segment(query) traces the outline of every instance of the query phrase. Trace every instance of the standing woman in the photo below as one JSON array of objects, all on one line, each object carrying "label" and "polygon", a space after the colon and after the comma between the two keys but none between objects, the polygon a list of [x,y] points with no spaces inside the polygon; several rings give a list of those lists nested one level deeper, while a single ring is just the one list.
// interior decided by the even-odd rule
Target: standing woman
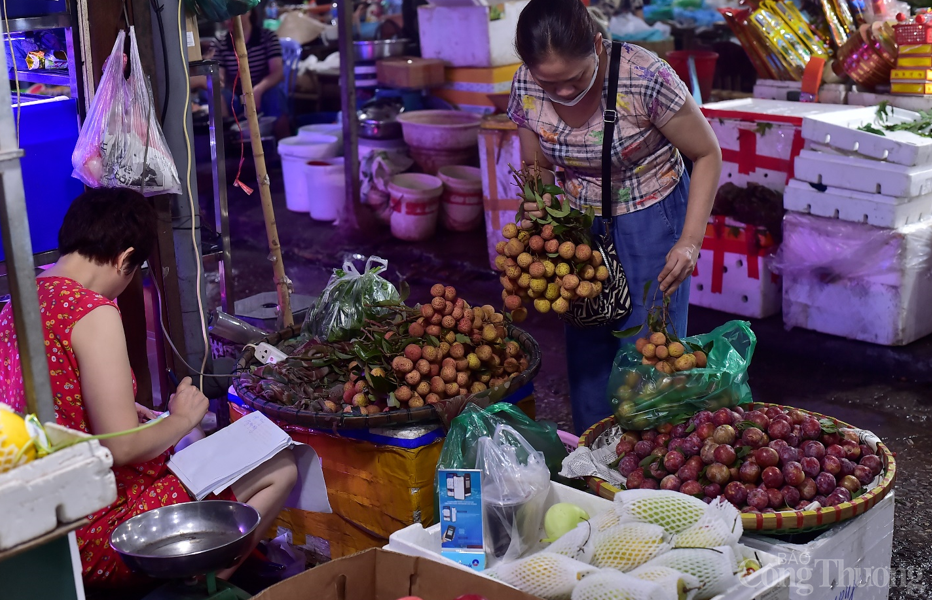
[{"label": "standing woman", "polygon": [[[631,290],[632,311],[625,321],[608,326],[582,329],[566,327],[568,371],[575,429],[580,432],[611,413],[606,390],[615,355],[621,346],[634,340],[617,340],[611,332],[644,323],[649,305],[642,304],[642,291],[648,281],[670,296],[670,313],[677,335],[686,336],[689,293],[688,279],[694,270],[719,181],[722,153],[712,130],[686,88],[667,63],[645,49],[622,43],[616,98],[606,98],[612,43],[602,38],[581,0],[531,0],[518,18],[516,49],[523,62],[513,79],[508,115],[519,127],[523,162],[532,165],[536,159],[544,169],[564,168],[566,195],[575,208],[591,207],[601,215],[603,118],[606,109],[617,109],[612,155],[611,178],[615,244]],[[692,183],[681,154],[693,161]],[[534,213],[537,204],[526,203],[523,210]]]}]

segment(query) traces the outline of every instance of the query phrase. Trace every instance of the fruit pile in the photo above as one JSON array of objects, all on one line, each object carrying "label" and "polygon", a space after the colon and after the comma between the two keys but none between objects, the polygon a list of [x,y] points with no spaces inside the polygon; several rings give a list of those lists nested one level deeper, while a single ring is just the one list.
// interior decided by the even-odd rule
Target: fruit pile
[{"label": "fruit pile", "polygon": [[514,562],[497,565],[485,573],[525,592],[545,599],[602,600],[610,598],[693,598],[707,600],[738,585],[741,577],[760,568],[760,564],[738,543],[743,531],[738,509],[721,499],[708,506],[699,500],[671,492],[631,490],[618,493],[609,509],[591,517],[575,505],[562,503],[552,506],[544,519],[548,536],[557,539],[540,552]]},{"label": "fruit pile", "polygon": [[820,420],[801,411],[772,406],[746,412],[740,407],[698,412],[688,423],[662,426],[642,432],[625,432],[616,446],[619,473],[625,477],[627,489],[658,489],[676,491],[711,502],[721,496],[744,512],[773,512],[785,510],[802,510],[815,501],[823,507],[831,507],[856,498],[882,472],[882,460],[869,445],[860,444],[856,434],[839,432],[837,424],[829,419]]},{"label": "fruit pile", "polygon": [[517,342],[507,339],[505,316],[490,305],[472,308],[459,297],[454,287],[437,284],[431,288],[432,301],[419,307],[420,317],[408,326],[408,335],[414,340],[405,346],[403,353],[392,360],[391,369],[399,384],[392,395],[411,409],[468,393],[474,394],[499,385],[528,368],[528,362]]},{"label": "fruit pile", "polygon": [[431,302],[411,308],[401,302],[380,304],[382,311],[369,317],[356,338],[347,342],[330,343],[311,338],[293,351],[287,359],[279,363],[259,366],[240,376],[240,387],[268,401],[313,412],[371,415],[402,408],[419,408],[466,394],[475,394],[500,385],[528,368],[528,361],[518,343],[507,338],[506,317],[491,306],[472,307],[459,297],[454,287],[436,283],[431,290]]},{"label": "fruit pile", "polygon": [[654,332],[647,338],[641,338],[637,340],[635,345],[636,349],[643,357],[643,365],[653,365],[661,373],[672,374],[678,372],[689,371],[696,368],[705,368],[707,364],[707,353],[700,349],[687,348],[682,342],[671,340],[664,332]]},{"label": "fruit pile", "polygon": [[497,244],[496,268],[501,272],[502,294],[506,310],[511,311],[516,321],[523,320],[527,313],[523,306],[525,302],[533,301],[534,308],[540,313],[554,312],[560,314],[567,313],[573,300],[584,298],[595,299],[601,292],[610,275],[600,252],[592,248],[589,232],[594,218],[592,211],[585,213],[571,208],[567,199],[559,200],[563,192],[558,186],[544,184],[540,176],[541,170],[537,165],[514,172],[517,185],[522,191],[525,202],[536,202],[543,217],[526,216],[530,225],[520,230],[515,223],[506,224],[501,232],[505,239]]}]

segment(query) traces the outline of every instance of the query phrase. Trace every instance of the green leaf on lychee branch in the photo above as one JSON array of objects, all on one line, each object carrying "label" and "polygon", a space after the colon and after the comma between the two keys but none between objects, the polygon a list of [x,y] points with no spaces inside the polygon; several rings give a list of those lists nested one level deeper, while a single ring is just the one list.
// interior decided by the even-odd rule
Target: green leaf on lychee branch
[{"label": "green leaf on lychee branch", "polygon": [[739,459],[745,458],[747,456],[752,453],[753,449],[749,446],[742,446],[736,449],[736,454]]},{"label": "green leaf on lychee branch", "polygon": [[638,334],[643,329],[643,325],[639,325],[620,331],[612,332],[612,335],[620,339],[624,339],[632,337]]},{"label": "green leaf on lychee branch", "polygon": [[655,455],[651,454],[653,455],[649,455],[640,461],[639,464],[640,467],[647,467],[652,464],[661,460],[660,456]]},{"label": "green leaf on lychee branch", "polygon": [[687,434],[691,433],[696,430],[696,426],[695,422],[693,422],[687,427],[686,432]]},{"label": "green leaf on lychee branch", "polygon": [[609,468],[617,468],[617,467],[620,463],[620,462],[625,455],[627,453],[622,453],[619,455],[610,463],[608,465]]},{"label": "green leaf on lychee branch", "polygon": [[366,378],[369,383],[371,390],[380,395],[392,393],[396,386],[387,378],[380,376],[374,376],[367,372]]},{"label": "green leaf on lychee branch", "polygon": [[838,428],[837,424],[833,421],[827,418],[819,419],[819,422],[823,432],[829,434],[838,433]]},{"label": "green leaf on lychee branch", "polygon": [[439,347],[440,345],[440,340],[436,337],[432,335],[428,335],[427,338],[431,345],[435,347]]},{"label": "green leaf on lychee branch", "polygon": [[702,351],[707,355],[709,355],[713,349],[714,343],[713,341],[709,341],[706,345],[702,347]]},{"label": "green leaf on lychee branch", "polygon": [[387,402],[388,407],[393,408],[400,408],[401,404],[400,403],[395,396],[394,392],[389,394]]},{"label": "green leaf on lychee branch", "polygon": [[543,193],[548,193],[554,196],[559,196],[564,194],[564,191],[560,187],[553,184],[548,184],[543,186]]},{"label": "green leaf on lychee branch", "polygon": [[702,346],[699,346],[701,345],[694,343],[690,342],[686,345],[694,352],[702,352],[703,350]]},{"label": "green leaf on lychee branch", "polygon": [[643,299],[642,304],[646,305],[650,290],[653,283],[650,279],[644,284],[643,295]]},{"label": "green leaf on lychee branch", "polygon": [[555,252],[556,253],[547,253],[547,256],[550,258],[555,258],[559,257],[559,253]]},{"label": "green leaf on lychee branch", "polygon": [[746,420],[740,422],[735,425],[735,429],[739,431],[743,431],[750,428],[756,428],[764,432],[764,428],[760,425],[752,421]]},{"label": "green leaf on lychee branch", "polygon": [[455,341],[460,343],[463,344],[470,344],[471,342],[470,338],[463,334],[456,334],[455,339]]},{"label": "green leaf on lychee branch", "polygon": [[406,280],[402,279],[399,283],[398,290],[400,303],[402,304],[409,298],[410,294],[410,287]]}]

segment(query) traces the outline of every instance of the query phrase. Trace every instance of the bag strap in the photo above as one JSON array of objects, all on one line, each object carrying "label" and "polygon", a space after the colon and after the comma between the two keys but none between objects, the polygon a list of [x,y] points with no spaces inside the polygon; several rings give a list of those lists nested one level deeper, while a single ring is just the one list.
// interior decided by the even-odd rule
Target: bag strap
[{"label": "bag strap", "polygon": [[602,177],[602,217],[607,229],[611,225],[612,215],[612,195],[611,174],[613,162],[612,157],[612,149],[616,123],[618,115],[617,110],[617,93],[622,43],[614,40],[611,45],[611,53],[609,69],[608,94],[603,119]]}]

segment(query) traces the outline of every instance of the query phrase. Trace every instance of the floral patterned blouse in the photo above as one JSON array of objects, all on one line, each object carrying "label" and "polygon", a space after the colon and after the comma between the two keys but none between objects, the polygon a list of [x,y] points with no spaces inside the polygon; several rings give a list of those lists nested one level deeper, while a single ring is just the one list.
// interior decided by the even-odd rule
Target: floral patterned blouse
[{"label": "floral patterned blouse", "polygon": [[[81,557],[85,583],[91,586],[118,586],[133,582],[135,577],[109,545],[110,533],[120,524],[134,516],[162,506],[191,501],[191,497],[178,479],[166,467],[169,450],[146,463],[113,467],[118,493],[117,501],[89,517],[91,523],[77,530],[77,541]],[[57,277],[37,279],[40,312],[45,330],[45,344],[58,424],[90,434],[81,393],[79,365],[71,345],[71,334],[76,323],[96,308],[103,306],[116,306],[113,302],[69,279]],[[8,304],[0,313],[0,397],[15,410],[22,413],[26,408],[20,359],[16,343],[12,305]]]},{"label": "floral patterned blouse", "polygon": [[[618,111],[613,144],[612,184],[615,216],[644,209],[666,198],[677,187],[685,165],[677,150],[660,131],[685,103],[689,94],[685,85],[667,63],[649,51],[631,44],[623,43],[617,97],[614,101]],[[609,71],[606,67],[601,106],[583,127],[571,128],[559,117],[542,89],[523,64],[514,75],[508,111],[513,122],[536,133],[539,137],[542,151],[548,160],[566,170],[566,191],[574,207],[592,206],[597,214],[601,213],[601,176],[603,128],[603,113],[606,108]],[[599,60],[609,60],[612,42],[604,41],[605,52]]]}]

